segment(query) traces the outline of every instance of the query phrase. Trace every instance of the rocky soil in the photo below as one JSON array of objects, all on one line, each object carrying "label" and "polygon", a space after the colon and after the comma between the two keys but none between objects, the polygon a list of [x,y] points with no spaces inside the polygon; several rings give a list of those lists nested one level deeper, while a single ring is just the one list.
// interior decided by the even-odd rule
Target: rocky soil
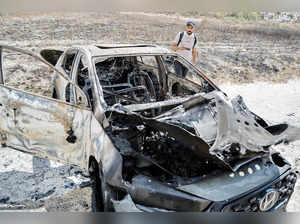
[{"label": "rocky soil", "polygon": [[[287,121],[300,124],[300,83],[299,79],[300,75],[300,24],[281,21],[265,20],[251,20],[212,15],[202,15],[198,13],[191,14],[197,23],[198,53],[198,67],[223,88],[230,96],[242,95],[250,109],[272,122]],[[124,43],[154,43],[166,46],[170,45],[177,32],[182,30],[189,14],[167,13],[133,13],[125,12],[105,13],[72,13],[64,14],[60,13],[42,14],[12,14],[0,16],[0,43],[20,47],[38,52],[43,48],[64,49],[69,46],[79,44]],[[0,148],[0,210],[59,211],[92,211],[92,193],[91,184],[87,174],[73,167],[34,157],[5,148]],[[299,167],[300,152],[297,148],[300,144],[296,142],[289,146],[278,148],[292,163]],[[295,193],[289,207],[289,211],[300,211],[300,187],[298,182]],[[39,80],[25,79],[17,82],[18,86],[24,82],[38,91]]]}]

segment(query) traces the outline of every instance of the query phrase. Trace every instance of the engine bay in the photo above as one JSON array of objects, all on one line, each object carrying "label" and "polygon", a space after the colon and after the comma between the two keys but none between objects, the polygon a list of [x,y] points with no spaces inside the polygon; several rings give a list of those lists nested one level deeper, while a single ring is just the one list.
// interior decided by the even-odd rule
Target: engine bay
[{"label": "engine bay", "polygon": [[142,174],[158,180],[162,182],[174,185],[191,183],[191,182],[196,181],[209,174],[217,170],[215,165],[208,160],[197,155],[184,144],[172,136],[169,135],[168,132],[159,131],[148,126],[134,124],[122,119],[116,119],[111,122],[111,126],[106,130],[114,144],[122,155],[123,159],[123,178],[128,181],[132,181],[132,178],[139,174]]}]

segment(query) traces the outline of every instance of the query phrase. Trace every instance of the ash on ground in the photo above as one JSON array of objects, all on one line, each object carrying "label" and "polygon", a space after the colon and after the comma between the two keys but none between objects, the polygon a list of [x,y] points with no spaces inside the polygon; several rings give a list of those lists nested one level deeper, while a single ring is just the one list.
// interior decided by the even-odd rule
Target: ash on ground
[{"label": "ash on ground", "polygon": [[0,171],[0,210],[12,210],[19,209],[23,210],[54,211],[91,211],[91,183],[89,178],[84,172],[77,168],[33,156],[7,148],[0,148]]}]

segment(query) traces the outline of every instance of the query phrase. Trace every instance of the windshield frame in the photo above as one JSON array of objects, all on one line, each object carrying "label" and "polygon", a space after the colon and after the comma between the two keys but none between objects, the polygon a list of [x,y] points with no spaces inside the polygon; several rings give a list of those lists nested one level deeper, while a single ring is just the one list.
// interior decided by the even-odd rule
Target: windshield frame
[{"label": "windshield frame", "polygon": [[[108,54],[92,56],[92,60],[94,69],[95,69],[95,59],[98,58],[107,57],[105,58],[118,57],[135,56],[139,57],[137,56],[171,56],[179,58],[192,70],[194,70],[200,77],[204,79],[216,89],[216,90],[221,91],[221,89],[211,80],[207,76],[207,75],[202,72],[198,67],[194,65],[186,59],[180,55],[175,52],[173,53],[142,53],[124,54],[116,54],[110,55]],[[163,65],[165,66],[164,62]],[[191,80],[186,80],[189,81]]]},{"label": "windshield frame", "polygon": [[[186,59],[175,52],[173,53],[143,53],[123,54],[110,54],[92,56],[91,58],[92,64],[92,70],[93,70],[100,88],[99,90],[101,91],[99,94],[102,99],[101,101],[105,103],[105,108],[109,107],[104,99],[104,92],[101,84],[97,74],[96,66],[96,60],[100,58],[105,58],[105,60],[109,58],[122,57],[129,57],[136,56],[134,57],[151,56],[159,56],[162,62],[163,72],[161,73],[165,73],[163,75],[167,76],[168,70],[163,59],[163,56],[172,56],[176,58],[176,57],[183,61],[188,68],[192,70],[198,75],[210,84],[215,90],[223,92],[224,91],[221,91],[219,87],[215,84],[202,72],[194,65],[187,60]],[[195,83],[189,79],[183,78],[185,80],[191,83],[191,84],[201,86],[197,83]]]}]

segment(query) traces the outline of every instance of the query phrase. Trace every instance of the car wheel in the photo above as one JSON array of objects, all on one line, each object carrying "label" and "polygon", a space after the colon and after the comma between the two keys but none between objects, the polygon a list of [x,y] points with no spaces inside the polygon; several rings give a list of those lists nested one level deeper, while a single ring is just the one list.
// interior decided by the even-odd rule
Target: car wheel
[{"label": "car wheel", "polygon": [[103,170],[101,165],[99,162],[99,174],[101,187],[102,197],[103,205],[103,209],[105,212],[110,211],[114,211],[113,205],[111,199],[114,198],[114,192],[112,188],[105,182],[105,179],[102,170]]},{"label": "car wheel", "polygon": [[102,189],[102,185],[99,173],[99,169],[98,165],[96,161],[92,161],[89,168],[92,185],[92,205],[91,205],[93,213],[94,212],[100,212],[104,211],[103,194]]}]

